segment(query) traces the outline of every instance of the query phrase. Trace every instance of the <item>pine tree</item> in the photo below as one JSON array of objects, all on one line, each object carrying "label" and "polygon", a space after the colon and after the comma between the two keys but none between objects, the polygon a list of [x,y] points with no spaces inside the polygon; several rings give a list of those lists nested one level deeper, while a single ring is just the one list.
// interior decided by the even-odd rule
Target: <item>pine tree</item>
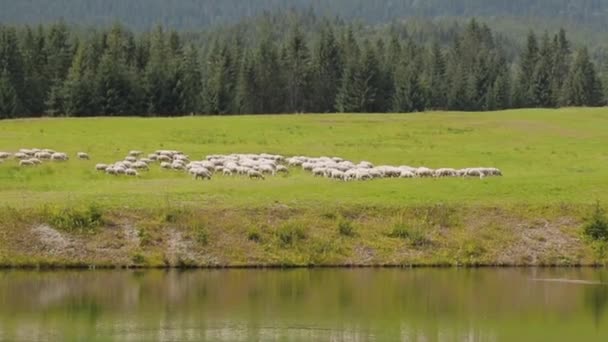
[{"label": "pine tree", "polygon": [[254,58],[256,85],[256,91],[257,105],[256,112],[265,113],[279,113],[283,107],[284,95],[284,80],[279,61],[280,57],[276,45],[272,40],[270,33],[265,33],[257,47]]},{"label": "pine tree", "polygon": [[287,99],[286,108],[286,112],[304,112],[308,107],[310,102],[311,80],[310,54],[304,38],[298,26],[294,26],[289,36],[285,47],[283,63],[285,76]]},{"label": "pine tree", "polygon": [[566,36],[566,31],[562,28],[554,38],[552,47],[553,51],[551,78],[551,83],[553,102],[556,105],[561,105],[561,95],[563,92],[563,86],[569,73],[570,55],[571,55],[570,44]]},{"label": "pine tree", "polygon": [[245,114],[257,113],[258,106],[256,96],[258,92],[256,82],[255,65],[254,67],[253,59],[247,52],[243,57],[239,74],[236,93],[236,98],[235,103],[236,113]]},{"label": "pine tree", "polygon": [[45,43],[45,34],[41,26],[36,32],[28,26],[26,30],[21,49],[23,56],[24,78],[24,89],[26,89],[24,101],[26,107],[25,112],[31,115],[39,115],[43,113],[45,109],[44,101],[48,90],[48,81],[45,74],[46,64],[46,54],[44,49]]},{"label": "pine tree", "polygon": [[180,81],[180,113],[186,113],[199,112],[201,109],[201,100],[200,96],[202,89],[202,78],[198,52],[198,51],[194,46],[190,45],[185,48],[179,67]]},{"label": "pine tree", "polygon": [[402,62],[397,70],[397,73],[395,77],[395,94],[393,100],[393,106],[392,110],[395,112],[416,112],[424,110],[426,100],[419,76],[419,71],[415,63]]},{"label": "pine tree", "polygon": [[430,68],[428,84],[429,92],[429,106],[434,109],[441,109],[446,107],[447,103],[446,63],[438,42],[437,41],[432,45],[430,60]]},{"label": "pine tree", "polygon": [[13,86],[8,70],[5,67],[0,74],[0,119],[12,118],[18,114],[19,102],[16,91]]},{"label": "pine tree", "polygon": [[552,92],[553,88],[552,81],[553,53],[551,43],[548,35],[546,32],[542,39],[542,43],[537,62],[532,75],[531,86],[531,104],[536,107],[542,107],[546,108],[555,106],[554,101],[555,98]]},{"label": "pine tree", "polygon": [[[15,94],[16,98],[15,102],[14,115],[18,112],[20,113],[24,110],[23,105],[23,100],[26,95],[24,80],[24,75],[23,60],[19,46],[16,30],[13,28],[4,28],[0,26],[0,68],[8,79]],[[12,98],[13,93],[12,91],[7,96],[7,98]]]},{"label": "pine tree", "polygon": [[534,102],[532,92],[532,75],[534,75],[539,57],[539,50],[536,35],[531,31],[528,36],[527,41],[527,45],[521,57],[520,66],[515,96],[517,105],[520,107],[529,107],[534,105]]},{"label": "pine tree", "polygon": [[91,110],[94,106],[94,102],[93,98],[94,92],[93,88],[92,71],[87,69],[86,51],[87,49],[83,43],[78,49],[74,57],[74,59],[66,80],[63,84],[62,95],[62,99],[63,113],[69,116],[80,116],[92,114]]},{"label": "pine tree", "polygon": [[216,40],[210,53],[208,59],[207,82],[204,95],[206,112],[212,114],[223,114],[232,112],[233,101],[236,85],[237,72],[236,67],[236,63],[229,48],[224,44],[218,40]]},{"label": "pine tree", "polygon": [[313,109],[318,112],[333,112],[335,108],[337,92],[340,85],[340,81],[344,67],[343,65],[341,53],[332,28],[326,25],[321,31],[317,45],[315,49],[312,63],[314,83],[313,91],[315,95],[312,105]]},{"label": "pine tree", "polygon": [[596,72],[595,67],[591,61],[587,49],[583,48],[578,51],[570,72],[566,81],[564,88],[564,104],[568,106],[600,106],[605,104],[605,99],[601,82]]}]

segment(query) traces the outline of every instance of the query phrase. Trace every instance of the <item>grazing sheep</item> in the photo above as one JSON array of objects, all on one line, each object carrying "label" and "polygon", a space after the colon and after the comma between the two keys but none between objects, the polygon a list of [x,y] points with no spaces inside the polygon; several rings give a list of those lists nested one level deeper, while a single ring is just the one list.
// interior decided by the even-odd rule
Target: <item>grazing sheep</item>
[{"label": "grazing sheep", "polygon": [[136,161],[138,162],[133,163],[132,168],[140,170],[149,170],[149,168],[147,164],[146,163],[141,161]]},{"label": "grazing sheep", "polygon": [[89,160],[90,158],[90,157],[87,153],[83,152],[78,152],[77,155],[78,159],[83,160]]},{"label": "grazing sheep", "polygon": [[193,173],[194,171],[195,180],[200,178],[202,180],[206,179],[211,180],[212,175],[211,174],[207,169],[201,168],[199,169],[194,169]]},{"label": "grazing sheep", "polygon": [[105,173],[106,173],[110,175],[117,175],[116,171],[113,166],[108,166],[107,168],[106,166]]},{"label": "grazing sheep", "polygon": [[170,162],[172,161],[172,157],[171,157],[167,155],[159,155],[157,158],[158,161],[165,162]]},{"label": "grazing sheep", "polygon": [[222,171],[222,172],[224,176],[232,176],[233,174],[231,170],[226,168]]},{"label": "grazing sheep", "polygon": [[69,160],[69,158],[66,153],[65,153],[56,152],[51,155],[51,160],[56,161],[65,161]]},{"label": "grazing sheep", "polygon": [[128,155],[132,157],[138,157],[143,154],[143,152],[135,150],[133,150],[129,152]]},{"label": "grazing sheep", "polygon": [[416,175],[415,176],[414,172],[406,170],[402,170],[400,174],[399,178],[414,178]]},{"label": "grazing sheep", "polygon": [[23,160],[28,158],[28,155],[22,152],[18,152],[14,154],[14,157],[17,159]]},{"label": "grazing sheep", "polygon": [[138,171],[132,168],[130,168],[125,170],[125,174],[128,176],[135,176],[135,177],[139,176],[139,175]]},{"label": "grazing sheep", "polygon": [[108,165],[106,164],[96,164],[95,169],[98,171],[106,171],[108,167]]},{"label": "grazing sheep", "polygon": [[161,162],[160,167],[164,169],[170,169],[172,168],[172,164],[171,164],[167,162]]},{"label": "grazing sheep", "polygon": [[123,160],[133,163],[137,161],[137,158],[132,156],[128,156]]},{"label": "grazing sheep", "polygon": [[289,172],[289,171],[287,167],[283,165],[277,165],[276,170],[277,173],[283,173],[288,174]]},{"label": "grazing sheep", "polygon": [[415,172],[416,176],[421,177],[431,177],[434,175],[434,171],[428,168],[424,167],[420,167],[415,170]]},{"label": "grazing sheep", "polygon": [[28,159],[24,159],[19,162],[19,166],[23,167],[28,166],[33,166],[35,165],[34,162]]},{"label": "grazing sheep", "polygon": [[250,179],[260,179],[264,180],[265,179],[264,175],[260,172],[255,170],[249,170],[247,174]]},{"label": "grazing sheep", "polygon": [[34,157],[35,158],[31,158],[28,160],[34,164],[34,165],[38,165],[42,163],[43,162],[39,159]]},{"label": "grazing sheep", "polygon": [[121,175],[126,173],[126,169],[124,167],[118,166],[114,166],[113,168],[116,174]]},{"label": "grazing sheep", "polygon": [[35,157],[42,160],[47,160],[51,158],[52,154],[48,152],[44,151],[42,151],[35,153],[34,156]]},{"label": "grazing sheep", "polygon": [[10,157],[11,155],[11,153],[5,152],[0,152],[0,159],[6,159]]}]

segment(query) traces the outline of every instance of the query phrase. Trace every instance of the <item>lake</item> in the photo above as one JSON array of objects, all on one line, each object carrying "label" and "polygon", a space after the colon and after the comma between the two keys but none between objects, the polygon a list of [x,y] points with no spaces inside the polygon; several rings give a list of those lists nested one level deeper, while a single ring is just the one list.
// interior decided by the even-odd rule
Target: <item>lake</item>
[{"label": "lake", "polygon": [[608,271],[601,269],[529,269],[525,268],[487,269],[422,269],[384,269],[198,270],[174,270],[0,271],[0,340],[17,341],[151,341],[155,340],[170,341],[608,341]]}]

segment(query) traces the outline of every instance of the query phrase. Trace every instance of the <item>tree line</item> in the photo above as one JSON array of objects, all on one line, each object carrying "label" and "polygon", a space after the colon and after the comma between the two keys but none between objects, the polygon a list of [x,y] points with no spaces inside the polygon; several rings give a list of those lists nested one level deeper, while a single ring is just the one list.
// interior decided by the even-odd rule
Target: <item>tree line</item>
[{"label": "tree line", "polygon": [[464,18],[477,17],[494,18],[499,17],[526,18],[535,18],[536,22],[551,19],[578,26],[587,26],[596,31],[608,29],[608,0],[424,0],[334,0],[330,1],[310,0],[258,0],[254,1],[226,0],[167,1],[163,0],[56,0],[30,0],[26,1],[0,0],[0,22],[28,24],[53,22],[62,18],[73,24],[107,26],[118,20],[128,23],[130,28],[141,30],[149,29],[159,24],[182,29],[193,29],[237,22],[248,16],[255,16],[264,12],[289,9],[310,10],[319,15],[339,16],[347,20],[360,19],[368,23],[384,23],[404,18],[419,17],[457,17]]},{"label": "tree line", "polygon": [[526,45],[516,59],[509,58],[496,34],[485,24],[472,20],[463,28],[448,35],[449,41],[424,41],[395,30],[385,35],[361,34],[362,30],[355,25],[327,20],[313,30],[295,20],[285,33],[278,34],[271,21],[257,27],[256,39],[244,39],[238,30],[220,29],[205,33],[175,32],[159,26],[149,32],[135,33],[118,24],[104,30],[78,30],[60,22],[49,26],[28,27],[0,26],[0,118],[35,116],[78,116],[117,115],[168,116],[190,114],[237,114],[315,112],[413,112],[433,109],[478,111],[525,107],[595,106],[605,105],[605,96],[597,70],[586,48],[574,50],[563,29],[553,35],[530,32]]}]

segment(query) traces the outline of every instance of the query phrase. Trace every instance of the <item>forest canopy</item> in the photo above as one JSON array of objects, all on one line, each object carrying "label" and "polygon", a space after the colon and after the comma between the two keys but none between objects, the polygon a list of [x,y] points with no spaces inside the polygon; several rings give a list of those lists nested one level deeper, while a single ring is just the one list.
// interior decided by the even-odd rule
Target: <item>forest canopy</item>
[{"label": "forest canopy", "polygon": [[476,19],[467,22],[447,24],[421,20],[385,25],[364,25],[332,16],[320,17],[310,12],[287,11],[243,20],[239,23],[198,31],[178,31],[160,25],[142,33],[117,23],[107,28],[77,27],[61,22],[40,26],[0,25],[0,118],[29,116],[158,115],[323,112],[413,112],[433,109],[477,111],[524,107],[604,106],[606,98],[597,61],[585,47],[572,44],[563,28],[552,32],[529,32],[523,46]]}]

